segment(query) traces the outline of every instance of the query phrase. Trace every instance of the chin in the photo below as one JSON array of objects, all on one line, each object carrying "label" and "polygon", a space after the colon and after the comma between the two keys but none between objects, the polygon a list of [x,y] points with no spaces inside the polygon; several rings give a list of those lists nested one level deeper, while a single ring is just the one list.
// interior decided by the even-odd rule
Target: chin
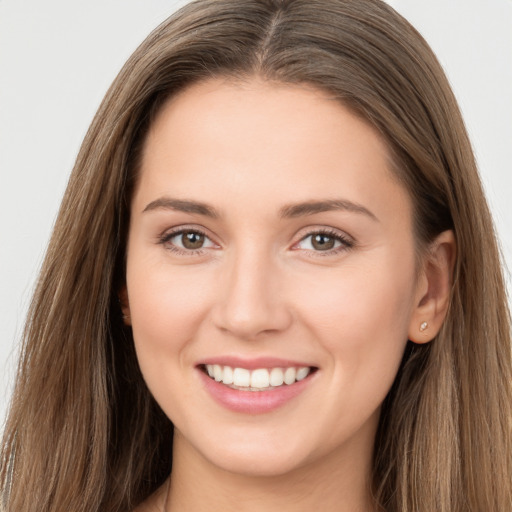
[{"label": "chin", "polygon": [[229,453],[222,457],[210,461],[222,470],[245,477],[265,478],[285,476],[294,472],[307,465],[306,461],[302,460],[296,453],[288,457],[282,453],[275,454],[275,453],[270,454],[261,453],[256,456],[248,456],[247,454]]},{"label": "chin", "polygon": [[285,439],[280,436],[272,436],[271,433],[253,435],[246,431],[238,436],[234,435],[218,436],[214,439],[208,439],[203,436],[198,443],[181,439],[180,445],[182,450],[188,451],[187,457],[193,452],[200,460],[207,461],[210,465],[230,473],[250,477],[270,477],[283,476],[307,465],[314,450],[307,450],[307,442],[303,437],[295,439],[289,437]]}]

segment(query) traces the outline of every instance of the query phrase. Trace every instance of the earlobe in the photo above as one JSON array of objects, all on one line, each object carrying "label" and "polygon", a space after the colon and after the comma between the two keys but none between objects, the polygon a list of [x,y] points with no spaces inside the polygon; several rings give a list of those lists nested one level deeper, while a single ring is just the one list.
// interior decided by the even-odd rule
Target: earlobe
[{"label": "earlobe", "polygon": [[131,326],[131,320],[129,302],[128,298],[128,294],[126,285],[123,285],[121,289],[119,290],[118,295],[120,306],[121,308],[123,321],[126,326]]},{"label": "earlobe", "polygon": [[416,343],[426,343],[432,340],[440,330],[447,313],[450,303],[453,275],[456,253],[456,244],[453,231],[449,230],[440,234],[431,244],[424,257],[421,275],[418,281],[418,291],[415,306],[409,326],[409,339]]}]

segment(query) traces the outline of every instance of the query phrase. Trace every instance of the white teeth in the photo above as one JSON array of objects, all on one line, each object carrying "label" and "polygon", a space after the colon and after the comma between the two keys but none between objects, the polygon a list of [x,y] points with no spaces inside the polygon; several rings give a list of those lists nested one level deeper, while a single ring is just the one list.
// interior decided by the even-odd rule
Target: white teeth
[{"label": "white teeth", "polygon": [[283,370],[280,368],[273,368],[270,373],[270,385],[275,387],[280,386],[282,385],[284,381],[284,377]]},{"label": "white teeth", "polygon": [[235,386],[246,387],[250,387],[250,377],[251,373],[249,370],[242,368],[235,368],[233,371],[233,383]]},{"label": "white teeth", "polygon": [[299,381],[304,379],[310,372],[310,368],[308,367],[302,367],[298,369],[296,375],[296,380]]},{"label": "white teeth", "polygon": [[284,380],[285,384],[290,385],[295,382],[296,374],[296,369],[292,367],[290,367],[285,370],[284,375]]},{"label": "white teeth", "polygon": [[206,370],[209,376],[219,382],[237,388],[245,388],[250,391],[255,391],[282,386],[283,384],[290,385],[307,377],[311,371],[311,367],[299,367],[275,368],[267,369],[263,368],[252,370],[253,371],[243,368],[233,368],[229,366],[216,365],[206,365]]},{"label": "white teeth", "polygon": [[251,387],[258,388],[265,388],[269,387],[269,382],[270,378],[268,370],[264,369],[257,369],[252,371],[251,376],[250,382]]},{"label": "white teeth", "polygon": [[233,370],[232,368],[228,366],[224,366],[224,371],[223,378],[222,380],[224,384],[233,384]]}]

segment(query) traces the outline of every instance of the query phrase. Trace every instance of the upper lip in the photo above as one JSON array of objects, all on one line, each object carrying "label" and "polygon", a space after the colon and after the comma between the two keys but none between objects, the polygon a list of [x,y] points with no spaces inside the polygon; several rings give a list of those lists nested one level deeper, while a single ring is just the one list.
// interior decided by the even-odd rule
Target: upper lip
[{"label": "upper lip", "polygon": [[274,357],[265,357],[263,356],[249,359],[229,355],[225,356],[219,356],[206,358],[198,362],[196,366],[215,365],[228,366],[234,368],[244,368],[250,370],[262,368],[276,368],[299,367],[313,367],[311,364],[294,360]]}]

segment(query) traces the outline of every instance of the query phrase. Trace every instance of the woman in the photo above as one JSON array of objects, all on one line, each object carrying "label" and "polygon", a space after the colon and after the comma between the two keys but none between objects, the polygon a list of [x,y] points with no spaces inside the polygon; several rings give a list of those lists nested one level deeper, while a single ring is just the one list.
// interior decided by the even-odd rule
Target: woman
[{"label": "woman", "polygon": [[494,232],[461,116],[440,66],[422,38],[387,5],[378,1],[221,0],[193,2],[155,30],[131,57],[111,87],[85,139],[65,195],[31,309],[13,403],[6,428],[2,464],[2,488],[7,511],[122,511],[230,509],[271,510],[501,511],[510,508],[510,324]]}]

